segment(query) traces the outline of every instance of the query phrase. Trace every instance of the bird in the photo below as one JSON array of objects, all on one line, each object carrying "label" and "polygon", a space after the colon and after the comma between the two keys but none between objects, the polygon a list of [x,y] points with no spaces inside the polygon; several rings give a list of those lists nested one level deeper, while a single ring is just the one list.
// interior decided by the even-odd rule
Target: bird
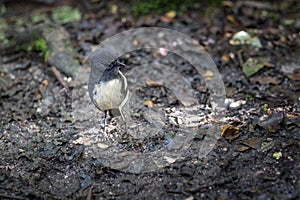
[{"label": "bird", "polygon": [[126,67],[126,65],[118,61],[114,61],[106,68],[100,77],[96,81],[91,88],[90,94],[92,102],[97,108],[105,113],[104,120],[104,129],[108,122],[108,117],[110,116],[110,112],[117,109],[119,111],[123,121],[126,122],[126,120],[122,108],[128,100],[129,93],[127,80],[123,73],[122,73],[120,69]]}]

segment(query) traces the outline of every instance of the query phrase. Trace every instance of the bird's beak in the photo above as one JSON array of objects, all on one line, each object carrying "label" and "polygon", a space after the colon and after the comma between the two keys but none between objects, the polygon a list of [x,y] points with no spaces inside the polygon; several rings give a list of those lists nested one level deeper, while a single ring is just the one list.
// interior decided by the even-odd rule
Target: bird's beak
[{"label": "bird's beak", "polygon": [[117,60],[115,64],[118,66],[122,67],[126,67],[126,65],[118,61]]}]

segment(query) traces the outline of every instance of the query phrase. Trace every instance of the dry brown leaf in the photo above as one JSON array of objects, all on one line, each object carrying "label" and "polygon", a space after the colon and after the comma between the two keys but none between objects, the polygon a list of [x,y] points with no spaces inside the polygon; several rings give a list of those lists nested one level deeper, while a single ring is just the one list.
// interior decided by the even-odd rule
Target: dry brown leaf
[{"label": "dry brown leaf", "polygon": [[231,125],[224,125],[222,129],[222,135],[225,139],[232,140],[233,140],[239,137],[241,135],[238,132],[239,128]]},{"label": "dry brown leaf", "polygon": [[167,23],[171,23],[173,20],[173,18],[171,18],[164,16],[160,16],[160,21]]},{"label": "dry brown leaf", "polygon": [[263,61],[261,62],[265,65],[264,66],[272,68],[276,66],[275,65],[267,61]]},{"label": "dry brown leaf", "polygon": [[36,92],[34,93],[36,98],[39,99],[43,98],[42,97],[42,94],[40,92]]},{"label": "dry brown leaf", "polygon": [[236,20],[233,15],[227,15],[227,17],[226,17],[228,21],[232,23],[232,24],[236,24],[237,23]]},{"label": "dry brown leaf", "polygon": [[48,84],[48,80],[44,79],[46,80],[43,80],[41,84],[39,86],[40,89],[42,90],[46,89],[49,83]]},{"label": "dry brown leaf", "polygon": [[204,73],[204,78],[207,80],[212,80],[213,76],[214,75],[212,71],[208,70],[207,69]]},{"label": "dry brown leaf", "polygon": [[147,107],[153,108],[154,104],[153,101],[149,100],[146,100],[144,103],[144,105],[149,106]]},{"label": "dry brown leaf", "polygon": [[224,62],[228,62],[230,59],[230,55],[228,54],[224,54],[223,56],[222,54],[221,60]]},{"label": "dry brown leaf", "polygon": [[297,69],[293,71],[295,72],[291,74],[287,74],[288,78],[294,81],[300,81],[300,69]]},{"label": "dry brown leaf", "polygon": [[259,76],[261,77],[251,77],[250,80],[253,84],[254,83],[258,82],[260,84],[265,85],[272,84],[276,85],[280,82],[276,77],[272,77],[268,76],[269,77],[265,77]]},{"label": "dry brown leaf", "polygon": [[299,116],[291,113],[287,113],[286,116],[288,119],[294,119],[298,117]]},{"label": "dry brown leaf", "polygon": [[259,149],[261,148],[262,140],[261,138],[251,138],[249,139],[248,139],[242,142],[242,144],[254,149]]},{"label": "dry brown leaf", "polygon": [[246,150],[250,149],[250,147],[242,145],[241,145],[237,147],[236,146],[235,151],[242,152],[246,151]]},{"label": "dry brown leaf", "polygon": [[222,1],[222,6],[226,6],[231,7],[233,6],[233,2],[229,1]]},{"label": "dry brown leaf", "polygon": [[172,11],[167,12],[165,16],[169,18],[174,18],[176,15],[176,11],[170,10]]}]

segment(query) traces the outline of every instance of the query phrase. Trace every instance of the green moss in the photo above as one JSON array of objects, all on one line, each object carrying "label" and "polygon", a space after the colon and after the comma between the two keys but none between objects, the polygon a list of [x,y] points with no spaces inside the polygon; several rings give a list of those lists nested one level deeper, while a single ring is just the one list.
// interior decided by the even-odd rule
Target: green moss
[{"label": "green moss", "polygon": [[73,53],[73,47],[70,41],[71,40],[65,40],[65,46],[66,48],[69,53]]},{"label": "green moss", "polygon": [[78,59],[74,59],[74,63],[78,65],[80,65],[80,63]]},{"label": "green moss", "polygon": [[245,95],[245,100],[253,103],[255,99],[254,98],[252,95],[248,94]]},{"label": "green moss", "polygon": [[218,6],[222,4],[223,0],[209,0],[207,1],[210,5],[217,6]]},{"label": "green moss", "polygon": [[24,26],[29,23],[29,19],[25,17],[26,18],[18,18],[15,23],[18,27]]},{"label": "green moss", "polygon": [[6,36],[5,32],[8,27],[8,25],[5,19],[0,17],[0,42],[3,44],[8,44],[9,42],[9,41]]},{"label": "green moss", "polygon": [[43,56],[46,61],[47,61],[50,55],[50,50],[48,48],[47,42],[43,39],[39,39],[35,41],[28,45],[26,48],[27,51],[31,51],[34,50],[40,52],[39,56],[40,55]]},{"label": "green moss", "polygon": [[53,19],[55,23],[60,24],[65,24],[73,21],[80,20],[81,18],[81,14],[79,10],[78,9],[74,9],[70,7],[66,6],[61,6],[63,7],[59,7],[52,11],[52,19]]},{"label": "green moss", "polygon": [[159,14],[161,14],[167,12],[171,10],[174,10],[178,12],[185,10],[191,7],[195,1],[196,0],[153,0],[151,1],[139,0],[134,4],[133,9],[135,15],[144,15],[152,13]]},{"label": "green moss", "polygon": [[[145,0],[136,0],[138,1],[134,1],[133,10],[133,11],[135,15],[139,15],[156,14],[162,14],[172,10],[176,11],[180,16],[182,14],[189,9],[194,8],[195,3],[199,3],[199,1],[195,0],[153,0],[149,1]],[[207,3],[211,5],[219,5],[221,4],[223,0],[208,0]]]},{"label": "green moss", "polygon": [[7,12],[6,8],[4,4],[1,4],[0,7],[0,15],[2,15],[6,13]]},{"label": "green moss", "polygon": [[265,113],[268,109],[268,104],[265,103],[262,107],[262,109]]},{"label": "green moss", "polygon": [[285,20],[284,21],[284,25],[292,25],[296,22],[295,21],[294,19],[287,19]]},{"label": "green moss", "polygon": [[47,20],[47,15],[45,13],[41,13],[33,16],[32,17],[31,19],[33,23],[37,23],[42,22]]}]

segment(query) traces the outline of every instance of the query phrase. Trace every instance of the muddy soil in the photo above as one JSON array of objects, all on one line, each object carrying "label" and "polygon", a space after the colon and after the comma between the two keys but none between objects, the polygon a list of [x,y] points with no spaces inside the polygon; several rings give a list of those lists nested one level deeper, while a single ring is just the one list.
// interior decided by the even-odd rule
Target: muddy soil
[{"label": "muddy soil", "polygon": [[[121,3],[114,1],[41,1],[33,0],[25,3],[6,1],[1,1],[1,19],[7,26],[0,25],[0,30],[6,33],[7,41],[1,44],[0,71],[0,117],[0,199],[9,199],[195,199],[300,199],[300,14],[300,5],[298,1],[221,1],[214,4],[207,2],[194,2],[185,8],[168,5],[170,9],[145,13],[140,11],[139,2]],[[162,27],[183,33],[198,42],[210,56],[222,78],[226,92],[222,117],[213,115],[213,93],[207,82],[216,74],[212,71],[200,74],[192,64],[179,55],[159,49],[140,49],[121,55],[118,59],[129,67],[123,72],[128,78],[128,83],[139,103],[130,104],[131,119],[127,133],[119,115],[112,119],[104,133],[103,126],[103,113],[95,108],[88,96],[88,80],[91,69],[87,58],[104,39],[126,30],[142,27]],[[56,9],[66,5],[80,11],[81,19],[59,24],[51,14]],[[34,41],[41,38],[48,43],[49,53],[40,47],[28,48],[27,38]],[[189,83],[187,88],[172,79],[175,72],[186,77],[181,83]],[[151,63],[158,63],[171,67],[161,72],[159,67],[142,67]],[[188,106],[190,95],[198,101],[198,105]],[[192,119],[197,122],[182,129],[187,119]],[[41,12],[45,18],[34,21],[33,16],[41,16]],[[164,118],[157,117],[156,113],[163,113]],[[138,45],[140,41],[134,40],[132,45]],[[204,145],[213,140],[211,147]],[[239,39],[237,33],[247,37]],[[165,153],[165,149],[177,155]],[[27,30],[35,30],[33,35]],[[143,127],[136,131],[136,126]],[[175,89],[167,85],[172,84]]]}]

